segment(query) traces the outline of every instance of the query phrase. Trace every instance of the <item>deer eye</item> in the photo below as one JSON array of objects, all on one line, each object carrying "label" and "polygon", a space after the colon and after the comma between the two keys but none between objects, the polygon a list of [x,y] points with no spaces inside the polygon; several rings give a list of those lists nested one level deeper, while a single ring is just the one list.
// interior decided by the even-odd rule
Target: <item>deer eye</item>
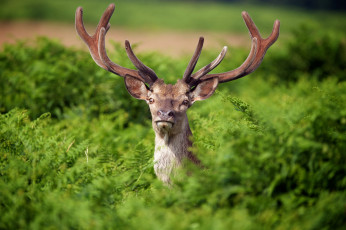
[{"label": "deer eye", "polygon": [[182,103],[183,105],[188,106],[189,105],[189,101],[188,100],[184,100]]},{"label": "deer eye", "polygon": [[154,103],[154,99],[153,98],[149,98],[148,102],[149,100],[149,104],[153,104]]}]

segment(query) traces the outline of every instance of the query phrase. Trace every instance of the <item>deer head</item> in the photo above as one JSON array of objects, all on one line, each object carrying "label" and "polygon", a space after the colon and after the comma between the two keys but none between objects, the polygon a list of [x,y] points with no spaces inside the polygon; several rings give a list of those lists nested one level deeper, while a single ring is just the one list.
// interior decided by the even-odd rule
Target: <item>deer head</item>
[{"label": "deer head", "polygon": [[152,122],[153,128],[156,134],[155,145],[154,163],[155,172],[162,181],[169,183],[170,172],[181,163],[184,157],[199,165],[199,161],[188,149],[192,144],[189,138],[192,134],[190,130],[186,113],[187,109],[191,107],[194,102],[206,99],[212,95],[219,84],[231,81],[245,76],[256,70],[262,61],[267,50],[277,39],[279,35],[280,22],[276,19],[271,35],[265,39],[262,38],[257,28],[247,12],[242,12],[243,18],[250,33],[252,43],[250,52],[247,58],[239,68],[227,72],[215,74],[208,73],[218,66],[223,59],[228,47],[224,47],[218,57],[209,64],[194,73],[193,72],[203,47],[204,37],[200,38],[196,49],[190,61],[182,78],[178,80],[176,84],[172,85],[164,83],[162,79],[158,78],[154,71],[142,63],[136,56],[133,51],[129,42],[125,40],[125,47],[129,58],[136,68],[135,70],[122,67],[112,62],[107,55],[105,47],[105,36],[110,27],[109,21],[114,11],[115,5],[111,3],[102,16],[96,30],[95,34],[91,36],[87,33],[83,24],[82,13],[82,8],[78,7],[76,11],[76,19],[75,23],[77,32],[87,45],[94,61],[102,68],[124,78],[126,88],[131,95],[136,98],[141,100],[145,100],[149,107],[152,117]]}]

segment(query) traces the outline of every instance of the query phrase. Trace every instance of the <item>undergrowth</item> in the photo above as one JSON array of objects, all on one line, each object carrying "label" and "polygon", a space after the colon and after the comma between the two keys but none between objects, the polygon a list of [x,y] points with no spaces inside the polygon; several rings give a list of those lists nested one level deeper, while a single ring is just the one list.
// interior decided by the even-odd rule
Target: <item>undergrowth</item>
[{"label": "undergrowth", "polygon": [[[155,177],[153,170],[154,137],[148,110],[145,103],[131,98],[127,93],[121,78],[111,75],[94,64],[87,52],[66,48],[54,41],[40,38],[32,46],[22,42],[12,45],[6,45],[0,53],[0,214],[0,229],[341,229],[345,226],[346,150],[346,87],[342,71],[327,72],[325,65],[314,66],[314,70],[300,68],[301,76],[283,79],[278,71],[264,67],[251,75],[234,83],[223,84],[214,96],[203,102],[198,102],[188,112],[190,125],[194,134],[194,145],[193,150],[206,167],[202,170],[191,165],[177,172],[172,189],[165,186]],[[160,74],[165,73],[171,83],[184,72],[187,60],[173,60],[158,54],[143,54],[140,59]],[[131,67],[123,52],[115,43],[116,52],[110,56],[122,66]],[[201,67],[214,58],[211,54],[201,57]],[[273,56],[263,61],[280,63]],[[230,61],[226,60],[221,68],[227,69]],[[242,52],[236,60],[241,59],[246,54]],[[321,67],[324,75],[316,75]]]}]

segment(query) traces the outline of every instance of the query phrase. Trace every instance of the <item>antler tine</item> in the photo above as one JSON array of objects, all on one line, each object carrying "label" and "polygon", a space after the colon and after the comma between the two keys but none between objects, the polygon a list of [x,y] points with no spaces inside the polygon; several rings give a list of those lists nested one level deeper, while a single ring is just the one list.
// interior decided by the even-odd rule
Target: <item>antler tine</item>
[{"label": "antler tine", "polygon": [[256,57],[258,50],[258,42],[257,38],[253,38],[252,40],[251,47],[249,54],[247,58],[242,64],[242,65],[235,69],[231,71],[220,74],[208,74],[200,78],[202,81],[208,79],[216,77],[220,78],[219,79],[219,83],[223,83],[228,81],[237,79],[247,75],[247,70],[253,63]]},{"label": "antler tine", "polygon": [[147,82],[146,80],[139,76],[139,75],[138,71],[119,66],[111,61],[108,56],[105,47],[105,36],[107,32],[105,28],[103,26],[100,30],[98,42],[98,54],[101,59],[107,70],[117,75],[124,77],[127,75],[130,75],[142,81]]},{"label": "antler tine", "polygon": [[240,78],[249,74],[256,70],[261,63],[268,49],[277,39],[279,35],[279,30],[280,24],[279,20],[276,20],[271,34],[268,38],[264,39],[261,36],[255,24],[247,12],[243,11],[242,14],[244,20],[249,31],[252,42],[252,46],[249,55],[242,65],[236,69],[227,72],[215,74],[208,74],[201,78],[201,80],[205,80],[210,78],[219,77],[219,83],[222,83],[234,80]]},{"label": "antler tine", "polygon": [[187,83],[189,83],[191,80],[191,75],[197,63],[203,47],[204,39],[205,38],[201,37],[200,36],[198,44],[194,53],[187,67],[185,73],[184,71],[183,80]]},{"label": "antler tine", "polygon": [[258,52],[254,61],[251,65],[246,71],[248,74],[256,70],[261,63],[268,49],[277,39],[279,35],[279,33],[280,21],[278,20],[275,21],[271,35],[268,38],[264,39],[261,36],[258,29],[252,19],[247,12],[243,11],[242,16],[245,22],[250,33],[251,38],[255,38],[254,37],[258,38],[259,48]]},{"label": "antler tine", "polygon": [[190,84],[191,85],[192,85],[196,84],[199,80],[201,78],[218,66],[221,62],[225,56],[225,55],[227,52],[227,46],[224,46],[224,47],[216,59],[209,64],[205,66],[191,76],[192,80],[193,79]]},{"label": "antler tine", "polygon": [[75,24],[76,30],[79,35],[82,39],[87,45],[89,49],[91,55],[96,64],[103,68],[107,70],[107,66],[103,63],[98,54],[98,45],[99,33],[101,28],[106,28],[106,32],[108,30],[110,26],[109,21],[113,13],[115,8],[115,4],[110,4],[102,16],[97,27],[95,34],[92,36],[89,35],[86,30],[83,21],[83,11],[82,7],[78,7],[76,11],[75,20]]},{"label": "antler tine", "polygon": [[127,54],[129,58],[134,65],[139,71],[139,75],[146,80],[146,82],[150,85],[152,85],[158,78],[154,71],[150,68],[143,64],[137,57],[134,53],[128,40],[125,41],[125,46]]},{"label": "antler tine", "polygon": [[115,4],[110,4],[102,15],[95,32],[91,37],[87,32],[84,26],[83,21],[83,11],[81,7],[77,7],[76,13],[75,24],[77,32],[82,39],[87,45],[89,49],[91,55],[96,64],[106,70],[118,75],[122,77],[129,75],[134,77],[142,81],[147,83],[152,84],[152,79],[148,79],[144,77],[142,77],[139,71],[125,68],[114,63],[110,60],[107,54],[105,47],[105,38],[106,34],[110,27],[109,21],[113,13],[115,8]]}]

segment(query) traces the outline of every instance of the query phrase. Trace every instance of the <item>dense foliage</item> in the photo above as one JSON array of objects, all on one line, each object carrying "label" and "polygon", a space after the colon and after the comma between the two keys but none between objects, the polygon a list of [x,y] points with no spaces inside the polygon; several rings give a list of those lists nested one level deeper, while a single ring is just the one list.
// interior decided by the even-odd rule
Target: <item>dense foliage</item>
[{"label": "dense foliage", "polygon": [[266,70],[278,76],[283,80],[289,82],[296,81],[302,77],[308,75],[310,79],[315,78],[319,80],[329,78],[332,76],[340,81],[346,81],[346,75],[345,67],[346,59],[346,43],[344,38],[340,39],[333,36],[331,34],[323,33],[315,28],[303,25],[293,31],[293,35],[295,39],[291,40],[285,48],[272,56],[272,60],[264,63],[265,72]]},{"label": "dense foliage", "polygon": [[[1,84],[0,89],[1,95],[0,108],[0,112],[4,112],[14,107],[30,108],[30,113],[32,117],[38,117],[39,115],[48,111],[55,117],[61,117],[66,109],[75,110],[80,113],[87,113],[91,115],[114,112],[122,108],[129,111],[136,110],[140,103],[135,101],[129,105],[127,98],[127,92],[123,91],[124,84],[118,77],[112,76],[105,71],[95,66],[93,61],[86,52],[71,49],[67,49],[59,43],[42,38],[38,38],[34,46],[29,46],[25,43],[21,42],[14,46],[10,45],[5,45],[3,51],[0,55],[0,66],[1,70],[0,81],[6,84]],[[122,57],[115,57],[122,65],[126,66],[130,63],[122,63],[128,60],[123,52]],[[137,114],[132,114],[135,118]]]},{"label": "dense foliage", "polygon": [[[190,124],[194,134],[194,151],[206,166],[203,170],[190,166],[175,175],[173,188],[164,187],[156,178],[152,170],[153,162],[154,134],[151,128],[148,110],[144,102],[134,100],[127,94],[122,79],[111,75],[94,64],[87,52],[66,48],[56,42],[41,38],[31,45],[23,42],[4,46],[0,56],[0,229],[341,229],[345,226],[346,182],[346,85],[342,70],[344,64],[340,63],[337,71],[327,72],[328,66],[307,64],[310,68],[295,69],[288,61],[294,73],[292,77],[274,68],[287,69],[282,54],[271,55],[264,60],[265,65],[252,75],[233,83],[223,84],[214,96],[203,102],[197,103],[189,111]],[[188,59],[173,60],[158,54],[141,55],[142,60],[171,82],[183,73]],[[123,50],[115,44],[116,51],[111,58],[123,66],[131,67]],[[206,52],[199,65],[205,64],[214,58]],[[233,60],[240,63],[246,53],[233,52],[236,56]],[[290,50],[301,39],[297,35],[296,40],[281,49]],[[318,51],[319,59],[329,60],[328,53]],[[218,70],[231,68],[227,59]],[[320,49],[329,49],[329,43],[321,43]],[[324,72],[323,77],[315,77],[318,72]],[[312,55],[305,62],[314,61]]]}]

